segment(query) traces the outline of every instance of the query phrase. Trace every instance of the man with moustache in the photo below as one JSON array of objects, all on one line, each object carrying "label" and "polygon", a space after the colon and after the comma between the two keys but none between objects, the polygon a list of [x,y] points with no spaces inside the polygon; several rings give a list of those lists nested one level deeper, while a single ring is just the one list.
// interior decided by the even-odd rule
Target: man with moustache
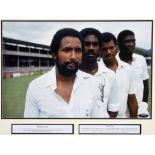
[{"label": "man with moustache", "polygon": [[117,38],[119,49],[120,50],[118,55],[121,60],[128,63],[132,67],[133,75],[135,79],[135,84],[136,92],[135,92],[138,103],[138,114],[140,118],[142,118],[149,117],[149,113],[147,109],[148,107],[147,101],[148,102],[149,86],[148,82],[149,76],[147,69],[147,66],[145,58],[142,56],[134,53],[136,43],[135,34],[130,30],[124,30],[120,32]]},{"label": "man with moustache", "polygon": [[84,51],[81,64],[80,65],[80,69],[85,72],[90,73],[88,74],[95,75],[97,73],[98,69],[98,65],[97,58],[99,58],[99,49],[101,45],[101,34],[97,29],[91,28],[86,28],[82,30],[81,29],[81,33],[80,31],[82,38],[83,36],[84,47]]},{"label": "man with moustache", "polygon": [[105,33],[102,33],[102,45],[100,51],[100,55],[104,62],[106,66],[110,69],[114,71],[119,78],[120,82],[121,101],[121,108],[120,108],[118,113],[117,118],[137,118],[138,105],[135,94],[134,81],[132,77],[132,69],[130,65],[122,61],[117,57],[116,58],[117,50],[117,41],[115,37],[112,33],[107,32],[103,32]]},{"label": "man with moustache", "polygon": [[26,97],[24,117],[27,118],[94,118],[98,117],[105,118],[109,117],[103,103],[98,96],[99,92],[96,84],[96,80],[88,74],[78,70],[81,61],[82,55],[83,43],[79,32],[74,29],[70,28],[65,28],[56,32],[52,40],[51,45],[51,51],[55,60],[56,64],[51,71],[43,75],[31,82],[28,88]]},{"label": "man with moustache", "polygon": [[103,61],[102,59],[99,63],[97,60],[99,57],[99,52],[102,41],[101,38],[101,34],[97,29],[91,28],[86,28],[80,31],[84,42],[84,51],[81,64],[79,69],[91,75],[94,75],[98,82],[99,81],[100,81],[99,84],[102,94],[101,95],[102,100],[104,103],[106,107],[108,113],[111,118],[116,118],[118,111],[120,107],[120,98],[119,81],[117,77],[114,72],[109,69],[104,65]]}]

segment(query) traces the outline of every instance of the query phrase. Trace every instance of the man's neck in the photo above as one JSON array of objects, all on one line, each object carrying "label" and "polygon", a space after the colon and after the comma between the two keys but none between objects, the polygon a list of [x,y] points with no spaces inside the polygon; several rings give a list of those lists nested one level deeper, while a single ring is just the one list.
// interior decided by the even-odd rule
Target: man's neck
[{"label": "man's neck", "polygon": [[108,68],[116,72],[116,71],[118,67],[118,63],[116,59],[116,57],[114,60],[108,63],[106,62],[104,62],[107,68]]},{"label": "man's neck", "polygon": [[120,50],[119,56],[121,60],[127,63],[131,64],[132,60],[133,60],[132,53],[131,55],[127,55],[125,52],[121,51]]},{"label": "man's neck", "polygon": [[81,66],[80,64],[80,69],[83,71],[93,75],[95,75],[95,74],[98,70],[98,65],[97,61],[94,61],[94,63],[86,62],[87,61],[82,61]]},{"label": "man's neck", "polygon": [[65,76],[61,74],[56,70],[56,77],[57,81],[60,81],[66,83],[73,83],[75,79],[76,75],[70,76]]},{"label": "man's neck", "polygon": [[76,75],[72,76],[65,76],[61,75],[57,70],[56,72],[56,76],[57,86],[55,90],[55,91],[65,102],[69,104],[73,88],[74,82]]}]

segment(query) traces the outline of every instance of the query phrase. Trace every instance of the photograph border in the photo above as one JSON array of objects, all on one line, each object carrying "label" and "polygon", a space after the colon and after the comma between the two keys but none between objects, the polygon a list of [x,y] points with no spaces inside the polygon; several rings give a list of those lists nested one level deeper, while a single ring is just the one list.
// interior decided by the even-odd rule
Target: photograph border
[{"label": "photograph border", "polygon": [[[151,93],[151,104],[150,108],[151,110],[150,114],[150,118],[140,118],[143,120],[148,120],[152,119],[152,112],[153,114],[152,106],[153,102],[152,104],[152,95],[153,89],[152,91],[153,87],[152,89],[153,80],[152,75],[153,77],[153,23],[154,25],[153,20],[134,20],[136,19],[132,20],[131,19],[129,20],[19,20],[13,19],[15,20],[1,20],[1,52],[2,50],[2,38],[3,38],[2,34],[3,28],[2,23],[5,22],[151,22],[151,48],[152,52],[151,61],[151,75],[150,79],[152,84],[148,87],[151,87],[151,92],[148,93]],[[3,117],[3,106],[2,101],[3,103],[2,94],[3,93],[1,90],[1,119],[35,119],[33,120],[38,119],[86,119],[93,120],[106,119],[107,121],[107,118],[18,118],[14,117],[10,118]],[[2,75],[3,65],[3,61],[1,61],[1,77]],[[130,118],[115,118],[118,120],[123,120],[125,119],[130,120]],[[2,87],[3,83],[1,79],[1,81],[1,89],[2,91]],[[2,56],[2,51],[1,54],[1,60],[3,59]],[[139,119],[138,117],[137,119]]]},{"label": "photograph border", "polygon": [[[74,124],[11,124],[11,134],[66,134],[64,135],[68,134],[71,135],[69,134],[74,134]],[[39,125],[37,126],[42,125],[59,125],[57,126],[61,125],[60,126],[66,125],[65,126],[67,125],[72,126],[72,133],[62,133],[64,132],[58,133],[53,133],[55,132],[51,133],[53,132],[45,133],[36,132],[32,133],[14,133],[13,131],[13,127],[14,125],[18,126],[19,125],[28,125],[26,126],[33,125]]]},{"label": "photograph border", "polygon": [[[78,130],[79,132],[78,134],[83,135],[83,134],[90,135],[90,134],[95,135],[100,135],[98,134],[107,135],[141,135],[142,126],[141,128],[142,125],[141,124],[79,124]],[[121,125],[125,126],[129,126],[130,125],[134,126],[138,125],[140,128],[140,129],[139,133],[80,133],[80,126],[81,125],[87,125],[85,126],[89,125],[96,126],[94,125],[100,126],[105,125],[109,126],[107,125],[113,125],[116,126],[114,125],[120,126],[118,125],[122,126]]]}]

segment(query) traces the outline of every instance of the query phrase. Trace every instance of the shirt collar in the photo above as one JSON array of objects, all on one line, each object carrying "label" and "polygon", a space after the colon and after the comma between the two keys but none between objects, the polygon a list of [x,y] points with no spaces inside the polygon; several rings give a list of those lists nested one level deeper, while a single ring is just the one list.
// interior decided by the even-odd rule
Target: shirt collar
[{"label": "shirt collar", "polygon": [[117,54],[116,58],[118,65],[118,66],[117,70],[124,67],[124,63],[126,62],[124,62],[120,59],[118,55]]},{"label": "shirt collar", "polygon": [[74,81],[73,91],[77,89],[85,80],[90,78],[94,76],[93,75],[86,73],[80,70],[78,70],[76,74],[75,83]]},{"label": "shirt collar", "polygon": [[[136,59],[136,54],[134,52],[132,55],[133,60],[132,61],[133,63]],[[120,51],[118,51],[117,55],[116,53],[116,58],[122,61],[119,56]]]},{"label": "shirt collar", "polygon": [[[56,75],[56,68],[55,66],[47,73],[47,75],[48,73],[47,78],[45,82],[45,87],[52,87],[50,88],[55,89],[57,88]],[[74,83],[74,88],[72,89],[75,89],[79,87],[83,82],[84,81],[86,80],[84,79],[87,79],[91,77],[93,77],[93,76],[87,73],[83,72],[79,70],[78,70],[76,74],[75,82]]]},{"label": "shirt collar", "polygon": [[132,62],[134,62],[136,59],[136,54],[134,52],[132,56],[133,58]]},{"label": "shirt collar", "polygon": [[47,74],[47,78],[45,82],[45,87],[51,87],[52,89],[56,89],[57,85],[56,87],[56,67],[54,66]]},{"label": "shirt collar", "polygon": [[99,75],[103,73],[107,73],[111,71],[110,70],[109,67],[108,69],[101,58],[100,61],[98,63],[98,70],[96,74],[94,75]]}]

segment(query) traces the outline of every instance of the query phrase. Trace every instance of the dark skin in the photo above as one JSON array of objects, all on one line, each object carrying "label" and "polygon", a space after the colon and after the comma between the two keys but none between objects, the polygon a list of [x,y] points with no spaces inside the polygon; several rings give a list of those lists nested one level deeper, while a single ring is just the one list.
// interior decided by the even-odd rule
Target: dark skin
[{"label": "dark skin", "polygon": [[69,103],[71,95],[71,93],[72,91],[75,78],[75,76],[73,76],[69,78],[67,76],[67,78],[63,76],[59,76],[61,75],[58,73],[56,74],[57,82],[57,88],[55,90],[56,93],[63,98],[66,102],[67,103]]},{"label": "dark skin", "polygon": [[[80,69],[83,71],[93,75],[95,75],[98,70],[97,55],[98,57],[99,51],[99,42],[98,38],[94,35],[89,35],[84,38],[84,47],[85,51],[84,49],[84,54],[81,65],[80,64]],[[116,118],[116,117],[118,113],[119,112],[114,112],[108,111],[110,118]]]},{"label": "dark skin", "polygon": [[[127,35],[122,42],[119,48],[120,48],[120,53],[119,55],[121,60],[126,62],[130,64],[132,63],[132,55],[134,51],[136,43],[135,45],[135,43],[136,39],[135,41],[135,36],[133,35]],[[144,102],[148,102],[149,86],[149,84],[148,79],[143,81],[144,87],[143,96],[143,100]]]},{"label": "dark skin", "polygon": [[138,105],[135,94],[129,94],[128,97],[128,101],[127,102],[130,116],[130,118],[137,118],[138,112]]},{"label": "dark skin", "polygon": [[84,52],[82,60],[80,67],[81,70],[90,74],[95,75],[96,71],[97,73],[98,67],[97,58],[99,51],[99,42],[98,38],[94,35],[89,35],[85,37],[84,40]]},{"label": "dark skin", "polygon": [[[101,51],[100,49],[101,53],[100,54],[103,59],[104,62],[107,67],[116,72],[117,68],[118,68],[118,64],[115,56],[116,56],[117,51],[117,47],[112,39],[111,41],[107,42],[103,42],[102,44]],[[128,97],[127,102],[129,110],[130,116],[130,118],[137,118],[138,105],[135,94],[128,94]],[[115,118],[116,117],[118,112],[113,113],[109,112],[109,114],[111,118]]]},{"label": "dark skin", "polygon": [[116,118],[118,114],[118,112],[114,112],[108,111],[108,113],[111,119],[112,118]]},{"label": "dark skin", "polygon": [[143,102],[148,102],[149,88],[149,83],[148,79],[143,81],[144,87],[143,98]]},{"label": "dark skin", "polygon": [[[80,62],[82,58],[82,47],[81,42],[78,38],[74,37],[64,37],[61,42],[60,45],[59,49],[57,53],[58,54],[53,57],[56,59],[58,59],[60,64],[62,64],[67,61],[68,62],[72,62],[72,60],[76,61],[76,62],[80,63]],[[71,96],[72,91],[74,82],[76,75],[69,76],[65,76],[59,73],[58,69],[56,67],[56,72],[57,88],[55,90],[56,93],[63,98],[64,101],[66,101],[66,103],[69,103]],[[67,68],[75,68],[75,65],[73,63],[69,63],[71,64],[68,64]]]},{"label": "dark skin", "polygon": [[80,66],[80,69],[83,71],[88,73],[92,75],[95,75],[96,71],[97,73],[98,67],[97,61],[95,61],[97,62],[92,65],[88,64],[90,63],[85,63],[83,60]]}]

